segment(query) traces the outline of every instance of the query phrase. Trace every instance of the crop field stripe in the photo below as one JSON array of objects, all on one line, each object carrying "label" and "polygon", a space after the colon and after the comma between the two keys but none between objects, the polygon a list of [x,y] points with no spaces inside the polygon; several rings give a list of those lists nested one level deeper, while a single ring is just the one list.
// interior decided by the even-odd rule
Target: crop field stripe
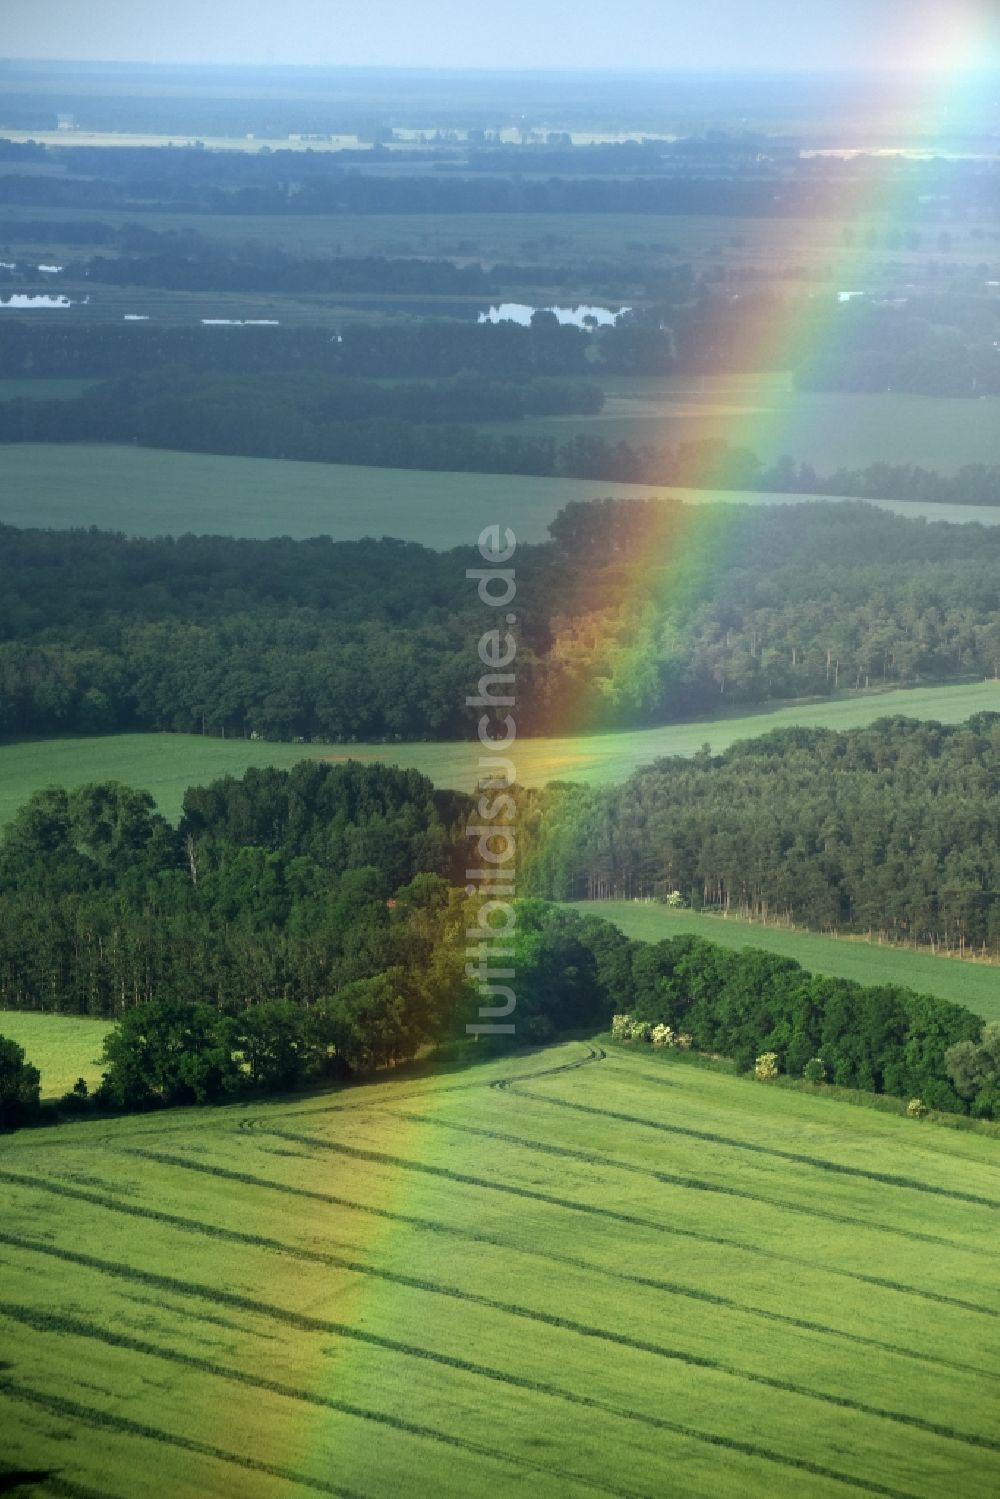
[{"label": "crop field stripe", "polygon": [[995,1372],[844,1330],[813,1321],[739,1302],[731,1298],[689,1286],[613,1268],[556,1251],[524,1246],[504,1237],[375,1206],[333,1194],[282,1183],[275,1180],[141,1148],[131,1148],[127,1153],[158,1163],[282,1194],[286,1194],[348,1209],[423,1231],[472,1243],[483,1244],[642,1287],[724,1308],[752,1317],[832,1337],[900,1357],[989,1379],[1000,1379],[1000,1371]]},{"label": "crop field stripe", "polygon": [[46,1478],[42,1484],[42,1491],[57,1496],[57,1499],[109,1499],[107,1492],[98,1490],[58,1475],[53,1475]]},{"label": "crop field stripe", "polygon": [[638,1175],[670,1186],[745,1200],[764,1206],[853,1227],[859,1227],[916,1242],[928,1243],[937,1247],[994,1258],[1000,1255],[1000,1250],[976,1245],[969,1245],[947,1238],[793,1202],[786,1199],[769,1197],[743,1189],[668,1172],[567,1146],[561,1146],[505,1132],[405,1111],[385,1110],[395,1117],[442,1129],[488,1138],[505,1144],[513,1144],[535,1152]]},{"label": "crop field stripe", "polygon": [[[637,1411],[541,1381],[523,1377],[348,1326],[276,1306],[210,1286],[188,1282],[70,1250],[49,1243],[25,1239],[0,1231],[0,1243],[63,1260],[121,1280],[134,1280],[171,1293],[197,1297],[212,1303],[229,1305],[297,1329],[343,1337],[399,1355],[418,1358],[462,1372],[613,1416],[768,1462],[812,1474],[885,1499],[918,1499],[912,1494],[754,1444]],[[0,1391],[7,1387],[4,1380],[0,1379]]]},{"label": "crop field stripe", "polygon": [[526,1458],[516,1457],[505,1451],[387,1413],[300,1389],[201,1357],[128,1336],[84,1319],[0,1301],[0,1316],[43,1333],[50,1332],[88,1339],[172,1363],[228,1381],[388,1427],[405,1434],[430,1440],[513,1467],[569,1479],[575,1483],[621,1499],[631,1498],[632,1491],[610,1487],[568,1471]]},{"label": "crop field stripe", "polygon": [[70,1417],[83,1421],[90,1429],[103,1428],[143,1438],[214,1459],[223,1463],[283,1480],[338,1499],[365,1499],[358,1491],[279,1466],[227,1451],[196,1439],[120,1416],[59,1396],[19,1384],[5,1377],[0,1380],[0,1392],[13,1399],[34,1405],[55,1415]]},{"label": "crop field stripe", "polygon": [[[662,1235],[687,1238],[798,1266],[957,1308],[982,1316],[1000,1317],[1000,1311],[969,1301],[884,1278],[805,1260],[798,1256],[753,1245],[740,1240],[667,1224],[641,1216],[560,1197],[551,1194],[476,1177],[450,1169],[316,1137],[300,1135],[275,1128],[258,1128],[256,1132],[354,1158],[433,1176],[481,1190],[491,1191],[611,1221],[632,1227],[641,1227]],[[947,1248],[954,1248],[950,1241],[944,1241]]]},{"label": "crop field stripe", "polygon": [[[240,1240],[294,1257],[327,1264],[407,1289],[437,1295],[540,1325],[667,1361],[838,1407],[856,1413],[912,1427],[963,1444],[1000,1452],[1000,1441],[933,1422],[902,1412],[814,1389],[791,1381],[749,1371],[713,1358],[595,1326],[569,1318],[449,1286],[442,1283],[370,1265],[341,1256],[302,1250],[275,1240],[258,1241],[251,1236],[239,1235]],[[214,1226],[196,1224],[197,1220],[176,1220],[187,1228],[216,1237]],[[13,1237],[0,1232],[0,1242],[17,1242]],[[29,1240],[18,1247],[34,1248]]]},{"label": "crop field stripe", "polygon": [[511,1092],[541,1103],[656,1131],[690,1138],[814,1168],[822,1171],[860,1178],[885,1186],[931,1194],[967,1204],[1000,1210],[1000,1200],[931,1184],[913,1178],[878,1172],[817,1157],[767,1146],[689,1127],[671,1124],[547,1095],[522,1087],[516,1081],[509,1085]]}]

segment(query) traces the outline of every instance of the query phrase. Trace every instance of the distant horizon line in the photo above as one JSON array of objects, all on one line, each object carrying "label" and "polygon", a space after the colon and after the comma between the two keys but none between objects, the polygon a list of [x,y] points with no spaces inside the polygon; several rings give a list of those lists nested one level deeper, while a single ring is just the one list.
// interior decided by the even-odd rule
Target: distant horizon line
[{"label": "distant horizon line", "polygon": [[657,67],[580,65],[562,66],[447,64],[351,63],[213,61],[209,62],[175,59],[146,59],[47,57],[0,55],[0,68],[11,66],[135,69],[183,69],[204,71],[374,73],[485,75],[510,74],[549,76],[661,77],[683,74],[708,74],[718,77],[834,77],[838,76],[927,77],[947,76],[960,72],[965,75],[1000,76],[1000,62],[960,68],[949,66],[900,65],[892,67],[874,64],[789,65],[778,67],[761,64],[738,67],[691,63]]}]

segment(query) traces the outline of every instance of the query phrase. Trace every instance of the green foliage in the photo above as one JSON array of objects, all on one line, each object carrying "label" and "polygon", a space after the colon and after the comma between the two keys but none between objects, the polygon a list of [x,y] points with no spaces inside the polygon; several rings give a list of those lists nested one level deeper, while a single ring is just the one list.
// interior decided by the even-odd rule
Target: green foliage
[{"label": "green foliage", "polygon": [[[244,540],[207,536],[143,540],[77,530],[37,534],[1,528],[0,736],[142,728],[304,741],[474,737],[468,642],[482,632],[482,605],[464,575],[469,557],[438,554],[412,541]],[[780,698],[833,695],[844,689],[992,676],[1000,667],[1000,616],[995,581],[1000,561],[1000,528],[928,527],[861,506],[812,504],[785,510],[718,505],[690,509],[674,499],[572,503],[551,523],[552,542],[518,547],[519,728],[526,733],[653,725]],[[914,609],[914,596],[935,598],[935,606]]]},{"label": "green foliage", "polygon": [[995,836],[1000,796],[996,767],[1000,746],[1000,713],[982,713],[963,726],[924,725],[899,716],[850,733],[792,728],[735,744],[722,754],[659,760],[620,786],[592,790],[564,785],[531,795],[537,809],[526,871],[533,892],[555,898],[642,895],[680,888],[702,909],[804,924],[824,931],[882,932],[894,940],[962,951],[980,947],[1000,953],[1000,844]]},{"label": "green foliage", "polygon": [[23,1048],[14,1041],[0,1034],[0,1129],[13,1128],[31,1121],[37,1112],[40,1093],[40,1074],[38,1069],[26,1060]]},{"label": "green foliage", "polygon": [[946,1071],[960,1097],[969,1102],[972,1113],[980,1117],[993,1118],[1000,1116],[1000,1024],[994,1022],[986,1025],[978,1039],[968,1039],[958,1042],[945,1052]]},{"label": "green foliage", "polygon": [[819,1057],[813,1057],[808,1061],[803,1069],[803,1076],[805,1080],[815,1084],[825,1082],[827,1078],[827,1070],[825,1062]]}]

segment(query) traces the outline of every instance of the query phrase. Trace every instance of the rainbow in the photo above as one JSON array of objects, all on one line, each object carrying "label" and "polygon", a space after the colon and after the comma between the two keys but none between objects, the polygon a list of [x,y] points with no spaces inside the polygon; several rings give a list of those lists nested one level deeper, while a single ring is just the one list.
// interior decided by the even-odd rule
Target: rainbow
[{"label": "rainbow", "polygon": [[[557,629],[553,652],[575,667],[576,685],[558,711],[564,729],[575,728],[581,702],[594,705],[594,659],[614,659],[614,675],[653,673],[656,657],[651,636],[653,616],[693,595],[734,546],[729,508],[665,506],[644,518],[642,535],[615,573],[613,589],[604,597],[592,596],[593,577],[580,577],[579,609]],[[392,1259],[402,1217],[432,1213],[433,1192],[419,1176],[305,1149],[300,1160],[284,1159],[280,1174],[327,1192],[366,1201],[369,1211],[357,1215],[331,1205],[323,1241],[353,1259],[378,1264]],[[880,254],[846,247],[832,271],[831,290],[790,295],[761,335],[755,361],[760,369],[792,368],[808,357],[836,350],[846,322],[838,291],[861,290],[876,277]],[[907,28],[923,25],[927,35],[910,39],[907,51],[942,70],[922,78],[922,110],[928,120],[938,119],[969,73],[989,61],[987,41],[999,29],[994,4],[938,5],[900,6]],[[317,1136],[335,1121],[358,1147],[417,1162],[429,1160],[441,1146],[428,1127],[389,1097],[393,1089],[375,1084],[373,1097],[365,1101],[345,1094],[335,1110],[314,1120],[290,1125]],[[310,1271],[309,1297],[280,1291],[274,1298],[305,1306],[316,1315],[358,1327],[383,1325],[398,1293],[377,1278]],[[304,1359],[289,1381],[358,1405],[388,1403],[377,1391],[381,1355],[362,1343],[345,1341],[316,1364]],[[298,1455],[330,1450],[330,1418],[315,1409],[302,1415],[284,1450],[267,1455],[295,1467]],[[366,1468],[377,1475],[377,1449],[380,1428],[358,1419],[349,1450],[339,1450],[345,1481]],[[862,191],[853,211],[858,218],[893,216],[898,201],[878,173]],[[692,488],[721,488],[716,456],[694,456],[682,482]],[[773,449],[781,435],[782,415],[762,411],[758,422],[762,448]],[[444,1117],[460,1118],[474,1092],[450,1091]],[[448,1319],[451,1304],[427,1296],[427,1315]],[[290,1287],[301,1280],[301,1268],[289,1262],[280,1269]],[[772,231],[779,238],[787,221],[775,219]],[[477,669],[473,642],[469,678]],[[479,755],[479,746],[469,744],[470,757]],[[261,1156],[246,1169],[261,1169]],[[621,647],[615,641],[626,624]],[[205,1413],[214,1424],[219,1413]],[[439,1278],[452,1279],[445,1267]]]}]

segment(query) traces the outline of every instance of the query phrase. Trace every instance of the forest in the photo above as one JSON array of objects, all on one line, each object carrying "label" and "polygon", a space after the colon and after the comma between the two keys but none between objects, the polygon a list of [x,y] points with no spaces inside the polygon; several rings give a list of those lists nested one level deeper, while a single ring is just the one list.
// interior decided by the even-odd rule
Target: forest
[{"label": "forest", "polygon": [[[703,716],[721,708],[869,687],[997,676],[1000,671],[1000,529],[905,520],[860,504],[809,503],[780,509],[611,499],[569,505],[551,525],[549,543],[519,548],[518,691],[520,732],[534,734],[604,727],[639,727]],[[467,646],[481,626],[478,601],[464,577],[475,556],[395,541],[245,540],[217,537],[134,539],[96,531],[30,531],[0,526],[0,736],[148,729],[322,741],[469,737],[475,718],[463,705],[476,671]]]},{"label": "forest", "polygon": [[[661,153],[657,170],[607,174],[608,154],[592,148],[573,153],[574,173],[540,155],[541,173],[525,173],[526,160],[501,151],[476,153],[449,174],[361,171],[357,164],[379,165],[379,156],[367,150],[342,166],[327,153],[276,149],[251,153],[204,150],[198,147],[63,147],[6,142],[3,156],[16,170],[0,171],[0,201],[26,208],[163,209],[234,214],[393,214],[519,213],[759,216],[780,221],[806,217],[855,218],[871,200],[874,171],[898,201],[900,213],[934,223],[940,212],[939,199],[927,200],[928,186],[949,195],[952,212],[968,215],[992,206],[994,189],[988,165],[972,159],[918,163],[890,161],[848,171],[836,160],[788,158],[778,145],[760,154],[751,143],[717,144],[714,151]],[[648,162],[650,157],[629,153],[629,161]],[[17,171],[25,163],[36,170]]]},{"label": "forest", "polygon": [[[411,1058],[424,1046],[459,1038],[474,1007],[466,936],[481,901],[453,883],[465,861],[471,803],[411,772],[349,764],[302,763],[289,772],[255,771],[189,791],[178,828],[158,816],[148,795],[112,784],[39,792],[21,811],[0,842],[0,1006],[107,1016],[121,1021],[105,1045],[106,1079],[93,1101],[79,1088],[64,1102],[69,1111],[205,1102],[315,1083]],[[724,1055],[745,1071],[767,1052],[784,1074],[923,1101],[924,1106],[987,1117],[1000,1115],[1000,1076],[993,1035],[963,1007],[893,986],[867,989],[849,981],[811,976],[796,963],[767,953],[729,951],[688,936],[649,945],[629,940],[607,922],[530,899],[517,902],[513,950],[518,978],[518,1040],[548,1040],[567,1031],[604,1030],[627,1011],[641,1027],[666,1027],[683,1047]],[[589,806],[594,820],[614,829],[621,807],[594,808],[584,792],[570,815],[559,791],[542,816],[545,843],[528,857],[537,876],[552,865],[553,848],[575,861]],[[1000,717],[961,729],[935,759],[943,776],[948,755],[969,767],[960,791],[986,791],[983,740],[1000,736]],[[916,733],[925,747],[940,730],[901,723],[847,749],[846,764],[871,759],[873,741],[917,773]],[[30,1064],[0,1040],[0,1092],[6,1091],[10,1123],[32,1122]],[[767,758],[801,779],[801,760],[775,737],[730,755]],[[661,801],[632,785],[634,819],[654,834]],[[857,791],[853,825],[849,792],[831,814],[851,836],[866,806]],[[934,854],[932,831],[918,825],[908,859],[917,865]],[[718,780],[718,806],[733,800],[723,764],[697,771]],[[681,771],[665,764],[647,773],[656,787]],[[821,879],[825,855],[814,849],[812,864]],[[540,802],[525,809],[537,822]]]},{"label": "forest", "polygon": [[1000,714],[983,714],[958,727],[890,718],[859,730],[787,729],[734,745],[723,754],[659,760],[619,786],[598,789],[564,785],[527,795],[533,808],[526,865],[531,892],[556,899],[659,896],[708,910],[922,945],[946,952],[1000,956]]}]

